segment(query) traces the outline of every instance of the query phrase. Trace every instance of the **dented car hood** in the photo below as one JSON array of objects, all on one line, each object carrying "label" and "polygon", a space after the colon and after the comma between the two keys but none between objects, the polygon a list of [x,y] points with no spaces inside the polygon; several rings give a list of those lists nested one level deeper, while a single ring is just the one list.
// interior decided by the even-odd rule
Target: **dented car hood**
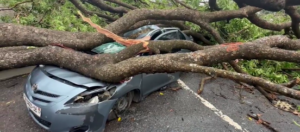
[{"label": "dented car hood", "polygon": [[101,82],[101,81],[90,78],[78,73],[65,69],[59,67],[46,65],[41,65],[43,66],[37,66],[36,69],[37,70],[41,72],[47,72],[43,74],[49,74],[46,76],[54,76],[54,79],[59,79],[70,82],[79,86],[82,86],[86,88],[95,87],[103,87],[108,85],[107,83]]}]

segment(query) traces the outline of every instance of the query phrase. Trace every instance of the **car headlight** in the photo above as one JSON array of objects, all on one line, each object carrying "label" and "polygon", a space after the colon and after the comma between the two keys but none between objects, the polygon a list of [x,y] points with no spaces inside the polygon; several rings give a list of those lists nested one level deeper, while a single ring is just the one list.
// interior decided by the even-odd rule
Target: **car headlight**
[{"label": "car headlight", "polygon": [[93,104],[98,103],[102,101],[107,100],[111,97],[114,92],[116,88],[115,86],[113,87],[108,88],[102,87],[94,88],[91,90],[86,91],[80,94],[73,98],[65,104],[72,104],[81,103]]}]

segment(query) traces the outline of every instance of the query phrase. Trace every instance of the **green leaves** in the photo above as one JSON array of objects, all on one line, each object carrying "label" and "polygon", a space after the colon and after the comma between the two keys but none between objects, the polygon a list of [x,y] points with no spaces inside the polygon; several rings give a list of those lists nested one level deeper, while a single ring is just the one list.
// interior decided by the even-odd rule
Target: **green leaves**
[{"label": "green leaves", "polygon": [[[241,64],[242,69],[246,71],[248,73],[254,76],[262,77],[271,81],[278,83],[283,83],[288,82],[291,77],[290,77],[281,69],[288,68],[295,68],[299,67],[299,65],[295,63],[286,62],[282,62],[267,60],[259,60],[261,61],[256,60],[253,60],[249,61],[242,61]],[[288,74],[292,76],[292,78],[300,77],[300,73],[298,72],[293,71]]]},{"label": "green leaves", "polygon": [[[263,37],[271,35],[283,34],[283,31],[279,32],[275,32],[270,30],[266,30],[259,27],[253,24],[247,19],[243,18],[244,19],[233,19],[228,22],[224,21],[217,22],[214,24],[210,24],[213,26],[219,31],[221,35],[225,40],[227,42],[242,42],[251,41]],[[250,61],[242,61],[241,64],[242,69],[254,76],[262,77],[270,80],[277,83],[281,83],[288,82],[290,78],[300,77],[300,72],[289,72],[290,77],[286,73],[282,72],[282,69],[287,68],[296,68],[300,66],[294,63],[284,62],[280,62],[265,60],[257,61],[259,60],[252,60]],[[261,19],[263,19],[273,23],[282,23],[290,21],[289,16],[285,15],[284,12],[279,12],[273,13],[263,12],[258,15]],[[221,1],[217,1],[219,6],[224,10],[234,10],[239,8],[232,0],[223,0]],[[199,30],[197,27],[192,30]]]},{"label": "green leaves", "polygon": [[[87,24],[83,22],[78,20],[79,18],[76,17],[76,13],[77,9],[76,8],[71,2],[67,1],[66,1],[64,5],[62,5],[53,0],[44,0],[42,1],[34,0],[34,3],[30,2],[25,4],[22,4],[15,8],[14,9],[19,15],[18,19],[13,19],[5,17],[1,18],[2,21],[7,22],[19,23],[23,25],[29,25],[44,28],[59,30],[63,31],[80,32],[78,31],[85,32],[94,32],[95,30]],[[0,3],[7,4],[11,6],[13,6],[18,3],[24,1],[22,0],[0,0]],[[106,25],[105,21],[101,18],[95,15],[90,18],[96,23],[103,26]],[[85,5],[88,10],[94,11],[98,9],[99,8],[86,4]],[[32,7],[33,8],[28,8],[28,7]]]}]

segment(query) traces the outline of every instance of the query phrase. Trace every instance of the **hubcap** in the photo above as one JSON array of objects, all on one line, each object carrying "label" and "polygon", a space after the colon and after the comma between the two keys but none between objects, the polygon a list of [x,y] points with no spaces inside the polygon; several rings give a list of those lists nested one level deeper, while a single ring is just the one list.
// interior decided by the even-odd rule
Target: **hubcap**
[{"label": "hubcap", "polygon": [[128,102],[126,98],[124,97],[123,97],[119,99],[117,107],[118,111],[122,111],[125,110],[128,104]]}]

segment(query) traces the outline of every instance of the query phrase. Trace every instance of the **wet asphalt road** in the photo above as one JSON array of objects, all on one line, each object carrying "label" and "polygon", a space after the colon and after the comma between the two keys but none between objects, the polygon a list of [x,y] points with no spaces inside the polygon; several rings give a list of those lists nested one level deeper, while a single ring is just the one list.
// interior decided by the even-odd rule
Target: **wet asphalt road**
[{"label": "wet asphalt road", "polygon": [[[122,122],[112,121],[107,124],[105,132],[182,132],[237,132],[241,131],[236,129],[231,125],[225,121],[212,110],[206,106],[190,91],[183,89],[177,91],[173,91],[169,89],[162,91],[163,95],[156,92],[147,97],[145,100],[139,103],[134,103],[130,109],[121,116]],[[271,126],[281,132],[299,132],[300,128],[293,123],[293,119],[300,124],[300,118],[290,113],[284,112],[273,107],[268,104],[267,100],[256,91],[252,94],[245,91],[241,91],[237,88],[235,88],[236,84],[230,80],[218,78],[214,80],[210,81],[205,84],[205,88],[201,96],[213,105],[225,115],[226,115],[239,125],[245,130],[252,132],[270,132],[270,130],[263,126],[257,123],[253,120],[249,120],[246,114],[252,112],[259,114],[262,114],[262,119],[271,123]],[[0,82],[0,132],[47,132],[38,126],[37,126],[27,113],[25,104],[22,98],[23,85],[25,81],[26,77],[19,77]],[[195,74],[183,74],[181,80],[193,91],[197,91],[200,80],[205,75]],[[294,101],[299,105],[299,101]],[[240,99],[240,95],[242,95],[242,100]]]}]

